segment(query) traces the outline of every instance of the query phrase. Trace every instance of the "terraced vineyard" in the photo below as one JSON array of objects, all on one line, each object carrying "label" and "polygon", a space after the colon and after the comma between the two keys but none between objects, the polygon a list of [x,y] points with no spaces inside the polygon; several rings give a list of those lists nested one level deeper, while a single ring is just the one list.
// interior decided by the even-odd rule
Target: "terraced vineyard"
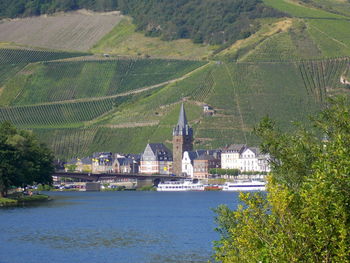
[{"label": "terraced vineyard", "polygon": [[115,98],[111,98],[79,102],[47,104],[30,106],[6,107],[0,108],[0,121],[10,120],[17,126],[25,127],[71,125],[71,124],[80,125],[85,121],[89,121],[94,119],[111,110],[129,98],[127,97],[119,97]]},{"label": "terraced vineyard", "polygon": [[21,64],[25,63],[26,64],[34,62],[55,60],[82,56],[89,55],[89,53],[73,52],[46,51],[41,50],[25,49],[18,49],[0,48],[0,65],[17,64]]},{"label": "terraced vineyard", "polygon": [[87,156],[91,154],[90,147],[93,142],[96,133],[98,129],[96,126],[92,128],[60,128],[56,129],[48,128],[37,129],[33,129],[33,132],[45,143],[49,146],[58,158],[62,158],[82,156]]},{"label": "terraced vineyard", "polygon": [[319,103],[326,103],[326,100],[329,96],[332,91],[334,92],[338,89],[344,88],[344,85],[340,81],[340,79],[347,70],[350,62],[350,58],[342,58],[335,60],[315,61],[311,61],[300,63],[299,67],[302,78],[306,89],[308,93],[313,95]]},{"label": "terraced vineyard", "polygon": [[23,72],[15,75],[5,83],[0,105],[30,105],[40,103],[80,99],[85,98],[109,96],[125,93],[171,80],[180,77],[196,68],[205,64],[205,62],[193,61],[167,60],[139,59],[110,59],[106,60],[92,60],[49,62],[44,62],[28,65]]},{"label": "terraced vineyard", "polygon": [[[257,139],[252,133],[252,129],[260,119],[267,115],[275,119],[283,129],[290,130],[294,121],[301,121],[307,123],[307,116],[326,106],[326,98],[340,93],[350,94],[347,86],[339,82],[349,65],[349,58],[297,62],[241,63],[211,63],[180,81],[143,93],[118,98],[94,99],[90,101],[72,102],[23,106],[2,107],[0,111],[1,119],[10,119],[21,127],[32,128],[53,148],[56,154],[62,158],[104,150],[136,153],[141,152],[148,140],[156,142],[160,141],[169,143],[171,139],[171,129],[176,122],[181,99],[186,96],[186,108],[189,120],[195,131],[195,148],[212,148],[235,142],[258,143]],[[216,110],[215,116],[203,116],[202,106],[205,102]]]},{"label": "terraced vineyard", "polygon": [[[28,64],[37,62],[42,61],[50,61],[60,59],[64,59],[89,55],[88,53],[74,52],[68,52],[50,51],[27,49],[23,49],[15,48],[17,49],[9,48],[0,48],[0,92],[3,88],[3,85],[9,80],[14,77],[17,73],[24,69]],[[25,74],[29,72],[24,71]]]}]

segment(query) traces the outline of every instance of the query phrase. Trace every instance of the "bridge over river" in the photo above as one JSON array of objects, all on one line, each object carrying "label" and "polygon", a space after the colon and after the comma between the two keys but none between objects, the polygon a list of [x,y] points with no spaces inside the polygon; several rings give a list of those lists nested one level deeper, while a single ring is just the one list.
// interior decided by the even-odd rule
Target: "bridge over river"
[{"label": "bridge over river", "polygon": [[88,173],[66,172],[56,172],[52,175],[61,178],[70,178],[79,180],[87,182],[98,182],[111,180],[126,179],[135,179],[139,182],[144,182],[148,181],[149,182],[151,181],[154,185],[158,185],[159,182],[164,180],[165,181],[177,179],[185,179],[186,177],[181,176],[159,175],[155,175],[133,174],[110,173],[100,173],[98,174]]}]

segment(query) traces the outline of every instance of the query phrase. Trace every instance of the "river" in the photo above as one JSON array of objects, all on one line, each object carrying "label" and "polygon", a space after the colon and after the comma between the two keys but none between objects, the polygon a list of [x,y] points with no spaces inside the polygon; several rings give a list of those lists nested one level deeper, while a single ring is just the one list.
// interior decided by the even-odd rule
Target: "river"
[{"label": "river", "polygon": [[231,208],[237,207],[238,199],[238,194],[233,192],[187,192],[183,193],[175,192],[48,192],[53,197],[53,201],[35,206],[31,206],[0,209],[0,263],[93,263],[159,263],[206,262],[211,259],[213,241],[218,240],[219,236],[214,230],[215,226],[214,218],[216,214],[211,210],[221,204],[226,204]]}]

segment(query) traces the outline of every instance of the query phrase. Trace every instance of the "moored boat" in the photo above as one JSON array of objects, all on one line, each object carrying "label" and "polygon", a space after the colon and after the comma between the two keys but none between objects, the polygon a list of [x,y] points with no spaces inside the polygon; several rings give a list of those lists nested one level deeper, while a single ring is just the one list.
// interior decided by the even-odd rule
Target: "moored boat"
[{"label": "moored boat", "polygon": [[257,181],[253,180],[251,181],[242,181],[230,182],[226,182],[223,187],[223,191],[265,191],[266,189],[266,182],[262,181]]},{"label": "moored boat", "polygon": [[157,187],[157,191],[204,191],[204,184],[199,181],[200,180],[184,179],[186,180],[172,181],[167,181],[159,183]]},{"label": "moored boat", "polygon": [[204,188],[205,191],[219,191],[223,189],[223,187],[218,185],[206,185]]}]

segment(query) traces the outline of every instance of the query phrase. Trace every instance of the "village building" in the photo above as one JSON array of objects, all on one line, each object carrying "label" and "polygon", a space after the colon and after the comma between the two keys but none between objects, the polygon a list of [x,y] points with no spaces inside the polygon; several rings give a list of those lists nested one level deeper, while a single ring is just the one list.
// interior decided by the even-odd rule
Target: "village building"
[{"label": "village building", "polygon": [[202,155],[207,151],[205,150],[197,150],[195,151],[185,151],[183,155],[182,164],[182,174],[189,177],[193,177],[194,168],[193,165],[195,159]]},{"label": "village building", "polygon": [[116,157],[113,163],[114,171],[115,173],[130,174],[136,174],[139,172],[140,156],[141,155],[129,155],[125,156]]},{"label": "village building", "polygon": [[114,159],[114,155],[110,152],[97,152],[99,153],[94,153],[92,159],[92,173],[112,173],[114,172],[113,165]]},{"label": "village building", "polygon": [[265,154],[262,154],[258,147],[249,147],[243,144],[236,144],[228,147],[224,149],[221,155],[221,168],[226,169],[237,169],[243,172],[253,171],[258,172],[269,172],[270,170],[269,160],[269,156]]},{"label": "village building", "polygon": [[255,147],[248,147],[242,152],[240,160],[240,170],[243,171],[249,171],[266,172],[270,172],[270,166],[268,160],[269,160],[269,156],[265,154],[262,154],[259,148]]},{"label": "village building", "polygon": [[221,155],[220,151],[213,150],[215,151],[205,151],[204,153],[193,160],[193,178],[204,179],[208,178],[210,174],[210,169],[215,168],[220,168],[221,166],[221,159],[220,155]]},{"label": "village building", "polygon": [[140,166],[140,173],[144,174],[148,174],[152,175],[153,174],[170,175],[172,172],[173,160],[173,156],[171,152],[164,144],[160,143],[148,143],[141,157]]},{"label": "village building", "polygon": [[74,158],[72,159],[64,165],[65,169],[65,172],[86,172],[92,172],[92,161],[90,157],[79,159],[81,158]]},{"label": "village building", "polygon": [[244,144],[234,144],[227,147],[222,151],[221,158],[221,168],[224,169],[241,169],[241,165],[240,160],[242,152],[248,147]]},{"label": "village building", "polygon": [[178,122],[176,126],[174,127],[173,132],[173,173],[176,175],[181,175],[182,173],[182,165],[183,153],[186,151],[192,151],[193,147],[193,130],[188,124],[185,111],[184,106],[182,103],[181,105]]}]

